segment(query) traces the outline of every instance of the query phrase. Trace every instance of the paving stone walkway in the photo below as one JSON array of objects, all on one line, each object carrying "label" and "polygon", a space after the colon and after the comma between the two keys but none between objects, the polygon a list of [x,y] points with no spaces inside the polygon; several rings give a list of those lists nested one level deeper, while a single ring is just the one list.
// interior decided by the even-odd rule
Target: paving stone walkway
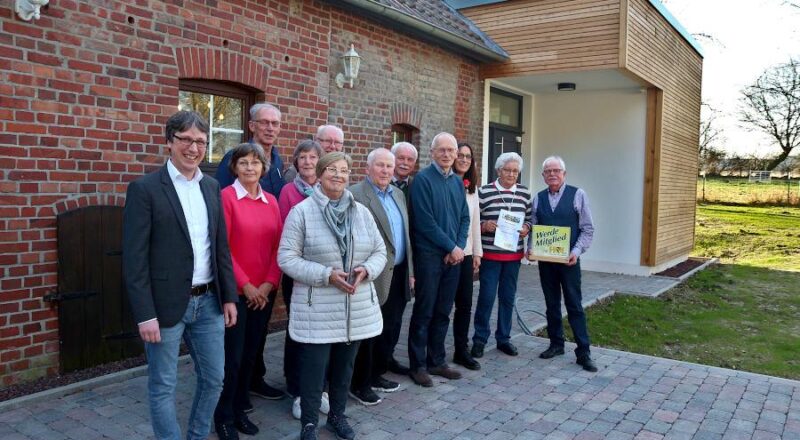
[{"label": "paving stone walkway", "polygon": [[[463,380],[448,382],[437,377],[433,388],[416,387],[409,379],[390,374],[390,378],[403,383],[399,391],[385,395],[382,404],[368,408],[351,401],[347,411],[360,439],[689,439],[800,439],[800,382],[593,347],[593,356],[601,370],[594,374],[582,371],[571,354],[544,361],[536,355],[547,347],[547,340],[522,334],[515,323],[513,342],[520,348],[520,356],[511,358],[491,348],[481,362],[484,368],[479,372],[466,371]],[[132,440],[152,437],[146,401],[146,376],[127,378],[62,397],[52,391],[48,397],[19,404],[0,404],[0,439],[66,439],[89,440],[99,438]],[[259,435],[242,439],[297,439],[300,424],[290,416],[291,400],[267,401],[254,398],[255,410],[251,417],[262,429]],[[665,288],[664,284],[675,280],[584,273],[584,299],[587,304],[614,291],[647,293]],[[535,267],[522,267],[518,309],[544,311]],[[184,422],[189,409],[194,378],[191,362],[183,362],[177,396],[179,417]],[[283,334],[274,334],[267,341],[268,381],[279,386],[284,383],[279,375]],[[534,312],[522,312],[529,327],[537,328],[545,321]],[[323,429],[320,437],[327,440],[334,437]],[[405,353],[405,346],[399,347],[397,355]]]}]

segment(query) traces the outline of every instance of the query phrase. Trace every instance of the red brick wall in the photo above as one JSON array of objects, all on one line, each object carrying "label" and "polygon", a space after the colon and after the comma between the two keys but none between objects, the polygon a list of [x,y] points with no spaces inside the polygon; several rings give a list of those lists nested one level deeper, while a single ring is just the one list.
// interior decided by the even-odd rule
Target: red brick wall
[{"label": "red brick wall", "polygon": [[[178,107],[178,78],[216,79],[241,83],[262,91],[264,99],[281,107],[285,124],[278,144],[286,158],[297,141],[313,134],[317,125],[330,121],[344,126],[347,146],[360,169],[370,149],[389,145],[392,103],[409,104],[422,113],[420,133],[423,161],[431,138],[439,131],[451,131],[480,143],[482,86],[478,80],[476,63],[318,2],[293,0],[261,2],[51,0],[38,22],[26,23],[14,14],[12,0],[0,0],[0,330],[0,386],[58,372],[58,311],[41,297],[57,287],[56,214],[81,206],[123,203],[127,182],[161,165],[165,159],[163,123]],[[339,70],[339,57],[352,42],[363,59],[362,72],[353,89],[338,89],[332,79]],[[276,319],[286,318],[281,308]]]}]

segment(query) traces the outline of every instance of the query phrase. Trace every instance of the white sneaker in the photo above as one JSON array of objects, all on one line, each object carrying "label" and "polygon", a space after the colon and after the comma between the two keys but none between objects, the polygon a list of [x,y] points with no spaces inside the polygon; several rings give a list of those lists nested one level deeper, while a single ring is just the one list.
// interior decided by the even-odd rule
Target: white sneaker
[{"label": "white sneaker", "polygon": [[300,420],[301,418],[301,399],[299,396],[294,399],[292,407],[292,414],[294,418]]},{"label": "white sneaker", "polygon": [[329,401],[328,394],[327,392],[323,392],[321,396],[321,402],[319,410],[321,412],[326,415],[328,414],[330,409],[330,405]]}]

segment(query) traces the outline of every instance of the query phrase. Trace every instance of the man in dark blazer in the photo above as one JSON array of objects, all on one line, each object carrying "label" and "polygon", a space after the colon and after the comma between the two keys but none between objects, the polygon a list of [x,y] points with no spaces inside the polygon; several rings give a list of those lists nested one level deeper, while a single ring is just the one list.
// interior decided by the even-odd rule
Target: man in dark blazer
[{"label": "man in dark blazer", "polygon": [[213,413],[223,385],[224,369],[224,328],[235,325],[237,295],[221,203],[219,185],[213,178],[203,176],[198,167],[205,156],[209,127],[200,114],[181,110],[166,122],[166,140],[170,155],[164,167],[129,184],[124,212],[123,233],[123,269],[128,295],[148,359],[148,386],[151,420],[155,438],[180,440],[181,435],[176,416],[174,396],[177,379],[177,361],[181,339],[185,341],[195,364],[197,386],[188,426],[187,439],[204,439],[208,436]]},{"label": "man in dark blazer", "polygon": [[[374,282],[380,302],[384,324],[382,334],[373,340],[362,341],[354,370],[351,391],[361,403],[376,399],[373,390],[391,392],[399,388],[399,384],[386,379],[381,376],[388,371],[407,374],[408,368],[400,365],[392,356],[399,337],[406,303],[410,301],[414,280],[413,263],[408,214],[403,192],[391,185],[395,164],[395,157],[388,149],[378,148],[370,153],[367,158],[367,179],[349,188],[355,200],[365,205],[372,213],[387,249],[387,262],[384,269]],[[367,352],[371,345],[372,351],[370,358]]]}]

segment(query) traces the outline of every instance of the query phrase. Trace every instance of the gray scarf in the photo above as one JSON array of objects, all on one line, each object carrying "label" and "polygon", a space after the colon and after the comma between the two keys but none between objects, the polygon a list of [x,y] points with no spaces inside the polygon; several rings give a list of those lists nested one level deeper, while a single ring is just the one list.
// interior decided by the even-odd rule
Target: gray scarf
[{"label": "gray scarf", "polygon": [[346,189],[341,198],[337,201],[333,201],[323,193],[320,185],[316,185],[311,196],[321,209],[326,223],[333,234],[336,238],[343,264],[343,270],[348,273],[351,269],[348,263],[350,259],[352,239],[351,234],[353,216],[355,211],[355,205],[353,195]]},{"label": "gray scarf", "polygon": [[313,193],[313,186],[304,181],[301,177],[299,173],[294,177],[293,183],[297,189],[299,193],[305,197],[307,197]]}]

